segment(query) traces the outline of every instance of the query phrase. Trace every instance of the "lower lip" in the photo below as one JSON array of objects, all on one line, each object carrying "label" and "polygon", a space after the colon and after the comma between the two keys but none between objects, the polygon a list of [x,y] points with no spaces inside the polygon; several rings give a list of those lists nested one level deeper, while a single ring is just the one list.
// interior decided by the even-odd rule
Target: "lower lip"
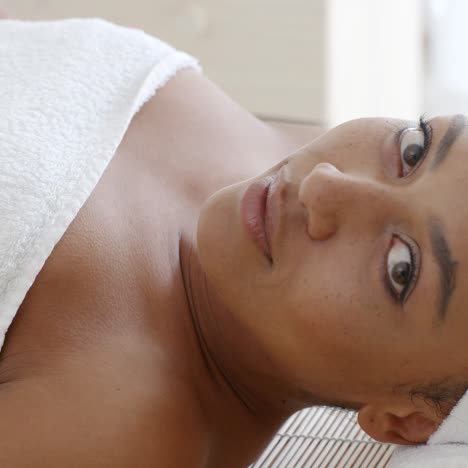
[{"label": "lower lip", "polygon": [[241,217],[244,225],[249,236],[271,262],[271,252],[266,238],[265,229],[265,219],[266,203],[269,187],[273,177],[267,177],[255,182],[248,187],[241,201]]}]

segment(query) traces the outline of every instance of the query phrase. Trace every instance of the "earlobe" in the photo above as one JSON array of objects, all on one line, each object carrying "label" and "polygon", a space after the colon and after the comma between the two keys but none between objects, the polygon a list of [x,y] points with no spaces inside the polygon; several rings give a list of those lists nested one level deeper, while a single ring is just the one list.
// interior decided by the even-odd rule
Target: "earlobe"
[{"label": "earlobe", "polygon": [[428,439],[437,429],[441,421],[437,416],[429,411],[426,413],[415,408],[403,408],[393,409],[389,407],[383,408],[367,405],[359,411],[358,418],[359,425],[369,436],[376,440],[381,442],[405,445],[416,445],[426,443]]}]

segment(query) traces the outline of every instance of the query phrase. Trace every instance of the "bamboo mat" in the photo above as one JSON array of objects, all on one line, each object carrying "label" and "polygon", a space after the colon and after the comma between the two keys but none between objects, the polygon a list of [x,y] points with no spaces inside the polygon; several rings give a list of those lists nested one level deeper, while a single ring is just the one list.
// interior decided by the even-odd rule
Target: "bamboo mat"
[{"label": "bamboo mat", "polygon": [[374,441],[361,430],[357,422],[355,413],[336,408],[320,407],[314,407],[299,412],[292,416],[281,428],[260,458],[249,468],[384,468],[388,463],[395,446]]}]

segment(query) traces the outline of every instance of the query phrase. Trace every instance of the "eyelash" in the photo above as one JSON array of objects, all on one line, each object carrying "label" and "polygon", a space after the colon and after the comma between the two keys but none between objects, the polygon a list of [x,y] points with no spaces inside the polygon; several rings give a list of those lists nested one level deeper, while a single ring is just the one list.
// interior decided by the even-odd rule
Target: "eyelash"
[{"label": "eyelash", "polygon": [[[403,179],[403,178],[407,177],[413,173],[422,163],[427,155],[429,148],[431,144],[432,136],[432,128],[428,119],[423,115],[421,115],[418,121],[418,127],[406,127],[399,132],[397,136],[397,151],[398,155],[399,171],[399,177]],[[410,129],[414,129],[417,128],[423,132],[424,139],[423,150],[423,154],[419,163],[410,170],[407,174],[403,174],[403,165],[400,147],[401,143],[401,139],[404,132]]]},{"label": "eyelash", "polygon": [[424,135],[424,157],[425,157],[430,146],[432,138],[432,128],[430,124],[428,119],[423,115],[421,115],[419,119],[419,128],[420,128]]}]

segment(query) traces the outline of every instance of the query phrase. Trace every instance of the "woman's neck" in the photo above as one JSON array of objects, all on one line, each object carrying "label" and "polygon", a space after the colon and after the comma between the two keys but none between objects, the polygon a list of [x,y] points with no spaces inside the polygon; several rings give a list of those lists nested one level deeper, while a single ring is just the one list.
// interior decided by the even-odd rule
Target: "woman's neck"
[{"label": "woman's neck", "polygon": [[[196,337],[197,349],[187,349],[187,359],[197,359],[206,372],[199,372],[194,386],[206,414],[210,432],[216,436],[215,450],[224,462],[227,460],[226,452],[233,452],[232,456],[244,453],[254,457],[258,455],[282,424],[298,407],[288,407],[287,399],[280,400],[273,394],[278,387],[263,371],[267,366],[256,343],[243,333],[233,319],[231,314],[221,302],[210,286],[198,260],[196,249],[194,226],[190,229],[181,231],[179,240],[180,268],[187,300],[187,319],[191,324],[193,333]],[[239,445],[240,439],[245,446],[242,450]]]}]

